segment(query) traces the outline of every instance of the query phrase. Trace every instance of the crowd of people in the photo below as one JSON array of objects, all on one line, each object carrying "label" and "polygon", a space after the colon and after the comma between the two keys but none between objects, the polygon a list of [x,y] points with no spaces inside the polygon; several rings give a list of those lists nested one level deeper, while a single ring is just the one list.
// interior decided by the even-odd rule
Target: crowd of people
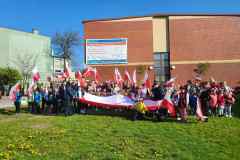
[{"label": "crowd of people", "polygon": [[[139,85],[131,84],[126,81],[120,84],[113,81],[106,81],[101,83],[97,83],[94,81],[89,81],[80,86],[77,81],[69,82],[68,80],[61,83],[52,83],[48,86],[44,87],[35,86],[31,94],[28,94],[28,103],[29,111],[34,114],[58,114],[63,113],[67,116],[76,113],[86,113],[86,105],[79,102],[79,98],[83,96],[85,92],[99,96],[109,96],[119,94],[121,94],[129,97],[136,101],[140,99],[150,98],[153,100],[162,100],[164,97],[169,86],[165,83],[154,82],[151,88],[147,88],[145,84]],[[197,105],[201,104],[201,109],[204,116],[221,116],[232,117],[232,106],[235,102],[235,98],[232,88],[228,86],[226,82],[216,82],[215,80],[203,81],[197,77],[196,79],[187,81],[185,85],[176,85],[172,86],[172,91],[171,100],[177,112],[177,116],[183,121],[187,121],[188,115],[196,115]],[[20,113],[21,97],[20,89],[16,94],[15,104],[17,113]]]}]

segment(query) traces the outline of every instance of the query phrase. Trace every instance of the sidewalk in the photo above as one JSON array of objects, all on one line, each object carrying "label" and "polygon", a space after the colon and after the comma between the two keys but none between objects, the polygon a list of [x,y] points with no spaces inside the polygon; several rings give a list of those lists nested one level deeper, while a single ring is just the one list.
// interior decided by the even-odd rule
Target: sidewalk
[{"label": "sidewalk", "polygon": [[0,98],[0,108],[14,107],[12,106],[14,106],[13,102],[8,98],[9,97],[3,96],[1,100]]}]

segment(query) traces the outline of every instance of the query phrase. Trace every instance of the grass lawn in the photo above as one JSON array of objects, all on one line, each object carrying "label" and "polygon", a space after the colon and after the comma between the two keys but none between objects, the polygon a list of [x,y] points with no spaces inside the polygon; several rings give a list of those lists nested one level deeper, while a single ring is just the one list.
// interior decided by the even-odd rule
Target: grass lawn
[{"label": "grass lawn", "polygon": [[91,160],[98,159],[102,160],[123,159],[147,159],[182,159],[186,160],[191,159],[224,160],[228,159],[235,160],[240,160],[240,119],[236,118],[229,119],[225,118],[210,118],[208,123],[197,122],[192,116],[188,124],[173,122],[131,121],[123,117],[102,116],[90,115],[76,115],[68,117],[60,116],[42,116],[23,113],[19,115],[6,115],[7,111],[0,112],[0,159],[14,159],[27,160],[40,159],[59,160],[76,159]]}]

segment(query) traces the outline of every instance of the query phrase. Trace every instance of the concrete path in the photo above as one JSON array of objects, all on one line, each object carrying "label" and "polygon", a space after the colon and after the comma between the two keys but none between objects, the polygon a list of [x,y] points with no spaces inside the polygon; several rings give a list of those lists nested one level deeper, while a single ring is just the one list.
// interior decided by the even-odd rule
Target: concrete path
[{"label": "concrete path", "polygon": [[0,99],[0,108],[5,108],[12,107],[15,105],[13,103],[8,97],[4,96]]}]

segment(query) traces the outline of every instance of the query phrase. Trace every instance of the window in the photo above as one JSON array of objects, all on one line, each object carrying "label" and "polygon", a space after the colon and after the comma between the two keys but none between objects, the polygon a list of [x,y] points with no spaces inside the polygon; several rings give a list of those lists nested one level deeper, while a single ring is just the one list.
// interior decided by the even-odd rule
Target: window
[{"label": "window", "polygon": [[155,53],[154,56],[154,60],[155,76],[155,80],[162,82],[163,82],[169,79],[170,75],[170,71],[169,58],[168,53]]}]

